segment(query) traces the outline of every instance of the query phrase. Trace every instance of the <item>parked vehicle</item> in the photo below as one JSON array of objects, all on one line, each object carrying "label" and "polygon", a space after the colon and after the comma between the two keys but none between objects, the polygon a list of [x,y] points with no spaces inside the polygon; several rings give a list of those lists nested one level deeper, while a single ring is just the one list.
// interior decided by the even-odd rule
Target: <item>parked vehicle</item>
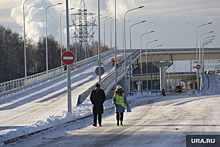
[{"label": "parked vehicle", "polygon": [[216,72],[214,70],[210,70],[209,69],[208,74],[214,74]]},{"label": "parked vehicle", "polygon": [[216,73],[220,73],[220,70],[217,70]]},{"label": "parked vehicle", "polygon": [[176,86],[175,90],[177,91],[175,92],[182,92],[182,86]]}]

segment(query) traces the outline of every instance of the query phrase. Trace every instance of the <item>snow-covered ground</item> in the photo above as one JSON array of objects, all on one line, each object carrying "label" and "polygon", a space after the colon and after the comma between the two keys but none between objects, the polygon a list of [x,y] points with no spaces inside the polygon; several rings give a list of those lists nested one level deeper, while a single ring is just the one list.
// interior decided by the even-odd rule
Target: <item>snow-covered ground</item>
[{"label": "snow-covered ground", "polygon": [[[125,120],[123,126],[116,126],[114,111],[111,100],[107,100],[104,104],[105,110],[102,127],[92,127],[92,110],[91,112],[92,106],[88,99],[81,105],[73,108],[73,113],[62,112],[61,114],[55,113],[56,111],[50,112],[54,115],[49,115],[48,111],[57,109],[47,105],[54,102],[36,105],[43,98],[39,98],[29,101],[23,97],[24,101],[18,100],[16,101],[10,97],[4,103],[0,105],[1,116],[0,126],[4,129],[9,127],[10,129],[14,127],[14,131],[8,132],[0,137],[1,145],[5,147],[14,146],[20,147],[39,146],[58,146],[75,146],[135,146],[166,147],[185,147],[185,139],[186,135],[198,134],[201,135],[205,134],[216,135],[216,134],[220,135],[220,89],[220,75],[209,75],[211,85],[209,91],[206,95],[174,94],[165,96],[157,95],[153,96],[141,95],[137,93],[133,96],[128,97],[129,102],[132,109],[132,113],[125,113]],[[3,142],[12,138],[47,128],[53,126],[54,127],[21,140],[5,145],[3,145]],[[64,100],[58,101],[57,98],[50,99],[55,101],[55,107],[59,107]],[[64,123],[83,117],[85,118],[68,123]],[[36,121],[36,118],[44,118],[48,116],[46,120],[42,119],[37,119],[41,121]],[[67,108],[63,106],[59,110],[64,110]],[[29,122],[28,124],[23,123],[33,120],[33,123]],[[25,105],[31,105],[29,107],[24,107]],[[8,114],[11,109],[13,113]],[[62,97],[66,98],[63,93]],[[32,114],[28,115],[27,116],[27,112]],[[29,104],[31,103],[36,103],[33,105]],[[26,117],[22,117],[25,113]],[[16,121],[12,122],[14,118]],[[38,108],[34,109],[33,106]]]},{"label": "snow-covered ground", "polygon": [[[29,88],[14,94],[0,98],[0,135],[6,134],[12,137],[16,136],[14,132],[23,132],[27,133],[26,128],[38,128],[35,126],[43,126],[47,127],[54,124],[47,122],[51,122],[55,119],[60,119],[60,117],[67,117],[68,113],[64,110],[67,110],[67,96],[66,92],[67,86],[67,79],[65,73],[64,75]],[[86,90],[92,85],[98,82],[98,77],[95,73],[95,69],[97,66],[97,62],[93,62],[80,68],[76,70],[71,72],[72,101],[72,105],[75,106],[79,94],[80,94]],[[111,58],[115,55],[111,54],[102,59],[105,70],[103,77],[113,70],[113,66],[111,64]],[[82,116],[83,112],[79,113],[73,113],[72,119],[78,118]],[[73,112],[79,111],[83,111],[85,107],[81,110],[79,106],[77,109],[73,107]],[[118,57],[122,57],[122,54],[118,54]],[[14,134],[12,136],[9,134]]]}]

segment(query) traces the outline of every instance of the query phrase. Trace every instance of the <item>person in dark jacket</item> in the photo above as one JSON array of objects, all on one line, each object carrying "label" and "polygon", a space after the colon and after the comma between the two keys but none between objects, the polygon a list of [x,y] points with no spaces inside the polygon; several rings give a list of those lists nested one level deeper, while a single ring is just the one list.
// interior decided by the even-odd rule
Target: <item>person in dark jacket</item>
[{"label": "person in dark jacket", "polygon": [[126,106],[129,107],[127,101],[124,91],[120,85],[117,85],[116,88],[115,93],[114,91],[113,103],[115,107],[116,116],[117,124],[118,126],[119,124],[119,120],[120,122],[120,124],[123,125],[123,121],[125,109]]},{"label": "person in dark jacket", "polygon": [[106,96],[104,90],[100,89],[100,84],[96,84],[96,88],[95,89],[91,91],[90,98],[91,102],[93,105],[93,126],[97,126],[97,115],[98,117],[98,122],[101,127],[102,125],[102,120],[103,108],[103,104],[106,98]]},{"label": "person in dark jacket", "polygon": [[165,89],[162,89],[162,95],[165,96],[165,91],[166,93]]}]

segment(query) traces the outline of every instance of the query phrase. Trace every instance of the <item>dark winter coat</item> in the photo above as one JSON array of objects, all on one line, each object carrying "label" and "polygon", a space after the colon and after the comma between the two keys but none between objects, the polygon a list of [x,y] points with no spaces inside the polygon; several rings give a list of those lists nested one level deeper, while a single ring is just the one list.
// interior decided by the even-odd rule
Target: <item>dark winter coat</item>
[{"label": "dark winter coat", "polygon": [[90,99],[92,104],[93,104],[93,114],[102,114],[103,112],[103,104],[106,98],[106,96],[104,90],[100,89],[96,89],[98,90],[93,90],[90,95]]}]

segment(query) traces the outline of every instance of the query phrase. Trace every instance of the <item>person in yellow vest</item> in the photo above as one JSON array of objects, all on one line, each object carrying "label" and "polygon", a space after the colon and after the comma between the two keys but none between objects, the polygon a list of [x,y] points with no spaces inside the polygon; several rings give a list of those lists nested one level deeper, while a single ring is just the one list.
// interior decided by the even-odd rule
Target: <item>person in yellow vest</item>
[{"label": "person in yellow vest", "polygon": [[116,116],[117,124],[118,126],[119,124],[119,120],[120,122],[120,124],[123,125],[123,119],[126,105],[128,107],[129,107],[127,101],[124,91],[120,85],[118,85],[117,84],[116,89],[114,92],[113,103],[115,107]]}]

